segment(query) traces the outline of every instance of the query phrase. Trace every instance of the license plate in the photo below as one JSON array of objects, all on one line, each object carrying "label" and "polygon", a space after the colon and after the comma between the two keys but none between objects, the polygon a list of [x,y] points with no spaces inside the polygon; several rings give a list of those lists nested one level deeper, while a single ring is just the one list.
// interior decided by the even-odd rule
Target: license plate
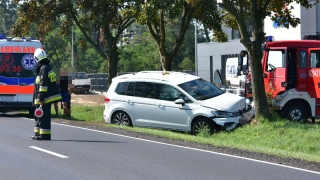
[{"label": "license plate", "polygon": [[13,101],[14,100],[14,96],[0,96],[0,101]]}]

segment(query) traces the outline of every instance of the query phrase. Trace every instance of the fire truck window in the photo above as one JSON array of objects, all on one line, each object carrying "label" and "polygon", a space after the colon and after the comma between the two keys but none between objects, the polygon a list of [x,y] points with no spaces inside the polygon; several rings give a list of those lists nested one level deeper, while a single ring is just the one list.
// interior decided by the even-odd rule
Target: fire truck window
[{"label": "fire truck window", "polygon": [[300,56],[300,60],[299,67],[302,68],[306,68],[306,51],[305,50],[301,50],[299,54]]},{"label": "fire truck window", "polygon": [[310,68],[320,68],[320,51],[311,51],[310,56]]},{"label": "fire truck window", "polygon": [[273,70],[273,66],[274,68],[285,67],[285,51],[283,50],[270,50],[268,54],[268,58],[267,62],[268,66],[267,67],[267,71],[269,71]]}]

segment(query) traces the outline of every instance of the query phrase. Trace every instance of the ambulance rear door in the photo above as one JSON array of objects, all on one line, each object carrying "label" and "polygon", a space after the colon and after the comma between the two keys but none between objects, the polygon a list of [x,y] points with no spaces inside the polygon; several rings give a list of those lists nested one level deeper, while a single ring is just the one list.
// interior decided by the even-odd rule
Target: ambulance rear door
[{"label": "ambulance rear door", "polygon": [[8,107],[13,105],[17,103],[18,98],[17,93],[18,95],[18,87],[19,81],[13,73],[12,70],[16,63],[14,62],[16,61],[14,52],[13,54],[11,50],[18,46],[18,42],[9,42],[6,40],[1,40],[0,43],[0,107]]},{"label": "ambulance rear door", "polygon": [[20,53],[17,54],[17,59],[16,64],[15,64],[17,68],[12,70],[14,71],[16,76],[19,77],[18,82],[19,87],[18,88],[18,102],[22,104],[25,104],[25,106],[32,105],[34,89],[35,75],[36,67],[37,63],[35,59],[34,58],[33,54],[36,49],[41,47],[40,42],[38,41],[26,41],[24,42],[19,42]]}]

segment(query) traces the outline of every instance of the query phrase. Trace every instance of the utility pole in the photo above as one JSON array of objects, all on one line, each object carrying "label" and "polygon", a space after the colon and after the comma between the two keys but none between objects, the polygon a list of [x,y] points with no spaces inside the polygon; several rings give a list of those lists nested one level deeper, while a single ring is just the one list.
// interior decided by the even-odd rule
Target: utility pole
[{"label": "utility pole", "polygon": [[[72,55],[71,60],[71,66],[73,69],[74,55],[74,25],[72,25],[72,53],[71,57]],[[72,9],[73,11],[74,1],[74,0],[72,0]]]},{"label": "utility pole", "polygon": [[73,67],[74,55],[74,46],[73,48],[74,42],[74,34],[73,36],[74,32],[74,26],[72,26],[72,52],[71,63],[71,67]]},{"label": "utility pole", "polygon": [[195,75],[198,76],[198,69],[197,54],[197,22],[195,19]]}]

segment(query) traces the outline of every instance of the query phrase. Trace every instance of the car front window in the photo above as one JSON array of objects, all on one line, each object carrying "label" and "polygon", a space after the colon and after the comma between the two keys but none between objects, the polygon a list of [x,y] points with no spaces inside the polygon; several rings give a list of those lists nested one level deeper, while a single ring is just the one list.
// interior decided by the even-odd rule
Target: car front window
[{"label": "car front window", "polygon": [[204,100],[212,98],[220,95],[224,93],[224,92],[210,83],[200,78],[198,79],[197,79],[177,85],[190,95],[197,100]]},{"label": "car front window", "polygon": [[186,102],[184,103],[192,103],[192,101],[181,92],[177,89],[169,85],[163,84],[156,84],[156,94],[157,94],[156,98],[160,100],[173,101],[177,100],[178,99],[182,99]]}]

